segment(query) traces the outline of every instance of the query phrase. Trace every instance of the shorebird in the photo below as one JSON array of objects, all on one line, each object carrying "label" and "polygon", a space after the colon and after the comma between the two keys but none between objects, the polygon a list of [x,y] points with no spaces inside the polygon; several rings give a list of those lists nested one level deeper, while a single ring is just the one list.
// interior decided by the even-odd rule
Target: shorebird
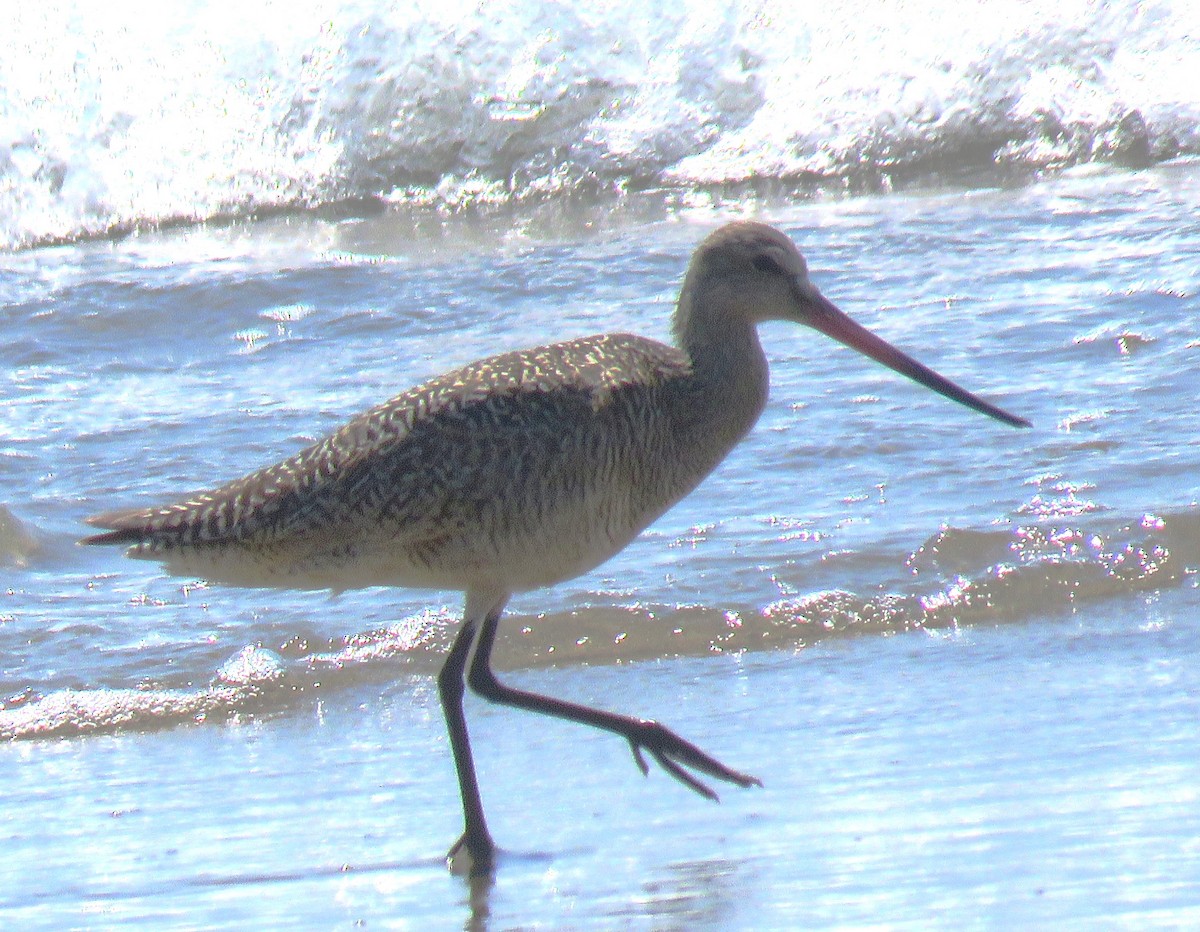
[{"label": "shorebird", "polygon": [[717,796],[699,775],[745,787],[760,784],[756,778],[728,767],[661,724],[519,690],[497,680],[489,661],[502,612],[512,594],[562,582],[602,564],[703,480],[754,425],[768,398],[768,369],[756,325],[769,320],[791,320],[823,333],[957,402],[1012,426],[1030,426],[925,367],[845,316],[811,284],[804,259],[788,236],[763,223],[740,221],[723,226],[700,243],[685,274],[673,322],[675,346],[616,332],[496,355],[439,376],[355,417],[330,436],[281,462],[173,504],[109,512],[87,520],[105,530],[82,543],[129,545],[128,555],[162,561],[171,572],[242,585],[337,589],[383,585],[462,590],[466,596],[462,622],[437,681],[462,797],[464,832],[446,856],[452,868],[479,874],[493,871],[496,848],[485,819],[463,709],[465,686],[496,703],[595,727],[625,738],[642,773],[649,773],[646,754],[675,779],[708,799]]}]

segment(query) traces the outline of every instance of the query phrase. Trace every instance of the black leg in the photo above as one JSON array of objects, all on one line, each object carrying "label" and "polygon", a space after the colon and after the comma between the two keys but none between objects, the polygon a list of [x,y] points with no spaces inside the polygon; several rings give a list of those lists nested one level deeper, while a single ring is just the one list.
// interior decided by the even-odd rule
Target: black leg
[{"label": "black leg", "polygon": [[731,769],[657,722],[608,712],[508,687],[497,679],[490,667],[490,654],[493,647],[500,615],[497,611],[484,619],[467,680],[473,690],[493,702],[575,722],[615,733],[628,741],[639,769],[646,775],[649,768],[642,754],[643,748],[670,775],[701,795],[716,800],[718,795],[684,768],[691,768],[713,777],[742,786],[762,785],[757,778]]},{"label": "black leg", "polygon": [[490,873],[494,862],[495,846],[486,824],[463,710],[464,676],[467,660],[476,631],[476,624],[471,618],[465,618],[438,678],[439,691],[460,786],[465,826],[464,833],[448,852],[447,859],[453,869],[459,856],[466,853],[470,861],[468,869],[471,874]]}]

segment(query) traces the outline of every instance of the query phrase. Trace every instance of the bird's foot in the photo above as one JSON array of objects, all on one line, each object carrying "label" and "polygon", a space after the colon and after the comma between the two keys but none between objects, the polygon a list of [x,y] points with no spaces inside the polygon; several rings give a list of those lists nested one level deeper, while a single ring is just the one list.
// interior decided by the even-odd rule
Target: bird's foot
[{"label": "bird's foot", "polygon": [[446,855],[446,862],[452,874],[474,877],[491,874],[495,868],[496,848],[488,832],[472,832],[468,830],[455,842]]},{"label": "bird's foot", "polygon": [[763,785],[758,778],[733,770],[656,721],[639,720],[635,729],[627,735],[636,764],[644,776],[649,774],[649,766],[641,751],[646,750],[668,774],[705,798],[717,801],[719,796],[685,768],[691,768],[713,777],[744,787]]}]

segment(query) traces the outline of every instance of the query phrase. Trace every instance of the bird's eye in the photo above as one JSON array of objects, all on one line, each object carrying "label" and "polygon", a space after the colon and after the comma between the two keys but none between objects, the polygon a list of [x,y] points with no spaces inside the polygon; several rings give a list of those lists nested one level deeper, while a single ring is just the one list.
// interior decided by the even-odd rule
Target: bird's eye
[{"label": "bird's eye", "polygon": [[753,266],[758,270],[765,273],[784,274],[783,268],[773,257],[763,254],[755,256],[752,261]]}]

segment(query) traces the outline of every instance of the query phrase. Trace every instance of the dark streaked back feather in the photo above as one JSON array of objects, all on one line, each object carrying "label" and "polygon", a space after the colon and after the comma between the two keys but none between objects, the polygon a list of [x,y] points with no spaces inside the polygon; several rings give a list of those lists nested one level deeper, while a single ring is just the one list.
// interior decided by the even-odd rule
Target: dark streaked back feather
[{"label": "dark streaked back feather", "polygon": [[638,385],[648,389],[689,369],[679,350],[641,337],[613,333],[494,356],[435,378],[357,416],[327,438],[281,462],[221,486],[167,505],[106,512],[86,520],[107,531],[83,539],[82,544],[135,544],[153,553],[183,547],[201,547],[253,542],[263,544],[304,535],[336,535],[361,524],[354,513],[385,513],[398,539],[415,539],[437,531],[438,523],[457,498],[476,498],[498,447],[510,448],[526,434],[565,432],[582,426],[581,409],[600,410],[621,389]]}]

